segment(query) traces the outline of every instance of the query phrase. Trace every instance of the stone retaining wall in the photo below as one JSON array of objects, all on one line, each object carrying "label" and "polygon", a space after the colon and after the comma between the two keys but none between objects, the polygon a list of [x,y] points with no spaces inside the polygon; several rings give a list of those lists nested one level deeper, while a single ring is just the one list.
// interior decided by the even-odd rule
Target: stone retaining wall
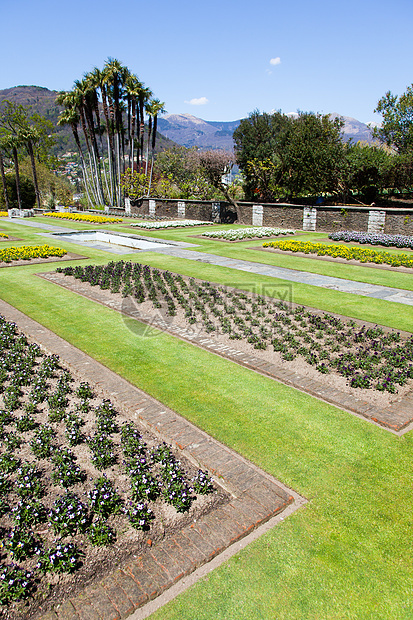
[{"label": "stone retaining wall", "polygon": [[388,209],[376,207],[352,206],[308,206],[289,204],[262,204],[243,202],[239,202],[237,211],[227,202],[223,201],[219,203],[208,201],[164,199],[148,199],[144,198],[130,205],[130,214],[134,216],[147,215],[158,217],[182,218],[209,221],[216,221],[216,205],[219,205],[220,221],[255,226],[265,226],[330,232],[341,230],[353,230],[371,232],[382,232],[393,234],[413,235],[413,209]]}]

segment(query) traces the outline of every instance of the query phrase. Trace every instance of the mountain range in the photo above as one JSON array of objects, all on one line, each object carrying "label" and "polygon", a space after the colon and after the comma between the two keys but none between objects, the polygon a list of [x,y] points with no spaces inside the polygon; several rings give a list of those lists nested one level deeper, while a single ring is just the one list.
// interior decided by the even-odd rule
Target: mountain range
[{"label": "mountain range", "polygon": [[[239,125],[242,119],[228,122],[212,121],[206,121],[190,114],[166,114],[158,119],[158,131],[157,150],[163,150],[176,144],[188,147],[197,147],[201,149],[216,149],[233,150],[232,134]],[[57,118],[62,108],[55,103],[58,92],[37,86],[17,86],[9,89],[0,90],[0,103],[6,99],[14,103],[32,107],[33,111],[42,115],[51,121],[56,128],[55,135],[57,142],[56,155],[69,151],[75,151],[76,147],[70,128],[66,126],[57,127]],[[341,116],[345,122],[343,130],[343,139],[347,141],[351,139],[356,142],[361,140],[369,143],[373,142],[372,133],[367,125],[353,118],[333,113],[330,118]]]},{"label": "mountain range", "polygon": [[[239,125],[241,120],[226,122],[206,121],[189,114],[167,114],[158,120],[158,130],[164,135],[179,144],[188,147],[197,147],[201,149],[216,149],[233,150],[233,145],[232,134]],[[329,115],[333,119],[340,116],[344,120],[343,137],[345,141],[353,140],[355,142],[360,141],[364,141],[370,144],[373,142],[372,132],[367,125],[353,118],[333,113]]]}]

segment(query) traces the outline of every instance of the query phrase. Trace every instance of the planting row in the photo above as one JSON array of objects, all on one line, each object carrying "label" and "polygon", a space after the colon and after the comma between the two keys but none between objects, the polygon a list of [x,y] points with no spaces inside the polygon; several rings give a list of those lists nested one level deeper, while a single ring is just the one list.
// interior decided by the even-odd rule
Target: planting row
[{"label": "planting row", "polygon": [[183,220],[160,221],[154,222],[140,222],[135,224],[131,224],[131,226],[136,227],[147,229],[163,229],[172,228],[191,227],[205,225],[212,225],[214,222],[208,221],[187,220],[183,219]]},{"label": "planting row", "polygon": [[67,254],[66,250],[48,245],[44,245],[40,246],[29,246],[11,247],[0,250],[0,262],[11,263],[12,261],[25,260],[29,260],[39,258],[47,258],[51,256],[62,257]]},{"label": "planting row", "polygon": [[339,232],[335,232],[328,235],[329,238],[335,241],[356,242],[363,244],[380,245],[389,247],[408,248],[413,249],[413,237],[402,235],[393,235],[381,233],[370,233],[354,231],[341,231]]},{"label": "planting row", "polygon": [[112,217],[98,216],[85,214],[73,213],[49,212],[42,214],[45,216],[60,219],[92,223],[97,224],[109,223],[122,222],[122,218]]},{"label": "planting row", "polygon": [[250,228],[221,230],[201,233],[203,237],[221,239],[229,241],[237,241],[245,239],[271,237],[282,235],[291,235],[295,234],[295,230],[266,227],[254,227]]},{"label": "planting row", "polygon": [[55,355],[49,356],[17,330],[16,326],[0,316],[0,529],[1,533],[0,604],[7,605],[32,593],[38,580],[50,573],[74,572],[85,562],[92,546],[107,546],[115,541],[119,532],[150,529],[165,512],[165,506],[170,506],[178,513],[187,512],[197,497],[211,493],[214,489],[207,472],[193,470],[189,474],[166,443],[159,444],[148,435],[144,437],[134,423],[122,419],[109,399],[98,399],[88,383],[76,380]]},{"label": "planting row", "polygon": [[9,235],[4,233],[0,233],[0,237],[3,238],[7,238],[5,239],[9,238]]},{"label": "planting row", "polygon": [[0,217],[8,217],[8,212],[6,211],[0,211]]},{"label": "planting row", "polygon": [[290,241],[284,241],[264,242],[263,248],[272,248],[284,251],[297,252],[301,252],[307,254],[316,254],[319,256],[330,256],[334,258],[342,258],[348,260],[356,260],[364,263],[368,262],[378,264],[386,264],[395,267],[406,267],[413,268],[413,257],[406,254],[391,254],[385,251],[379,251],[368,248],[350,247],[339,245],[319,243],[305,242],[292,240]]},{"label": "planting row", "polygon": [[175,316],[179,311],[188,325],[195,324],[208,333],[227,334],[230,339],[247,341],[254,349],[266,350],[272,349],[280,354],[283,360],[292,361],[298,356],[324,374],[336,372],[345,377],[351,387],[370,388],[381,391],[396,392],[399,387],[413,378],[413,336],[403,340],[398,332],[387,332],[379,327],[361,327],[351,320],[343,320],[332,315],[310,312],[304,307],[291,308],[287,303],[191,279],[136,263],[119,261],[97,266],[56,268],[58,272],[124,296],[133,296],[138,304],[149,300],[154,308],[163,308],[168,315]]}]

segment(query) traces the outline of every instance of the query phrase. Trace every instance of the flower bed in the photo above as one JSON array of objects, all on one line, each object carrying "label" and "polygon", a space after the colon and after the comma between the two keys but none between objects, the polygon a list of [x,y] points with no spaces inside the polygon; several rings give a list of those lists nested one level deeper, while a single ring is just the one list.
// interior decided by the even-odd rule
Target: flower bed
[{"label": "flower bed", "polygon": [[179,311],[184,315],[188,326],[196,324],[209,334],[226,334],[232,340],[241,340],[257,350],[272,350],[279,353],[286,362],[299,358],[322,374],[335,373],[345,378],[351,388],[364,388],[384,392],[394,393],[413,378],[413,336],[403,340],[398,332],[385,332],[382,328],[359,326],[353,321],[345,321],[331,315],[312,312],[303,307],[291,308],[285,303],[186,278],[179,275],[135,263],[119,261],[97,266],[58,268],[56,271],[115,293],[121,293],[123,297],[133,296],[137,303],[150,301],[153,308],[163,309],[169,316],[175,316]]},{"label": "flower bed", "polygon": [[[164,527],[179,522],[179,515],[198,505],[207,507],[207,496],[214,490],[208,474],[178,460],[171,447],[151,436],[119,413],[110,400],[97,397],[90,385],[73,376],[61,363],[57,355],[46,355],[36,343],[29,343],[14,325],[0,316],[0,431],[2,440],[0,454],[0,526],[2,533],[0,573],[0,605],[8,606],[28,597],[37,596],[36,611],[41,599],[47,599],[50,581],[56,585],[67,575],[81,569],[84,580],[89,578],[103,561],[107,563],[107,547],[119,539],[126,541],[128,553],[142,545],[149,535],[153,538],[164,536]],[[21,617],[22,608],[16,607],[14,617]]]},{"label": "flower bed", "polygon": [[245,239],[270,237],[282,235],[290,235],[295,234],[295,230],[265,227],[253,227],[251,228],[237,229],[221,230],[201,233],[203,237],[227,240],[228,241],[239,241]]},{"label": "flower bed", "polygon": [[335,232],[328,235],[329,238],[335,241],[356,242],[363,244],[380,245],[388,247],[408,248],[413,249],[413,237],[401,235],[394,235],[379,233],[369,233],[353,231],[338,231],[340,232]]},{"label": "flower bed", "polygon": [[3,238],[8,239],[9,237],[9,235],[4,233],[0,233],[0,238]]},{"label": "flower bed", "polygon": [[119,222],[123,222],[122,218],[112,217],[98,216],[85,214],[71,213],[62,213],[48,212],[43,214],[44,216],[67,220],[77,221],[84,222],[88,222],[96,224],[112,223]]},{"label": "flower bed", "polygon": [[364,263],[368,262],[378,264],[386,264],[395,267],[406,267],[413,268],[413,258],[406,254],[391,254],[388,252],[375,250],[367,248],[349,247],[341,245],[328,244],[296,241],[283,241],[265,242],[262,247],[294,252],[301,252],[307,254],[316,254],[319,256],[330,256],[334,258],[342,258],[348,260],[356,260]]},{"label": "flower bed", "polygon": [[8,217],[8,212],[6,211],[0,211],[0,217]]},{"label": "flower bed", "polygon": [[0,262],[10,263],[13,261],[28,260],[40,258],[47,258],[51,256],[62,257],[68,253],[63,249],[47,245],[43,245],[41,246],[29,246],[11,247],[0,250]]},{"label": "flower bed", "polygon": [[211,225],[214,223],[210,221],[184,220],[173,220],[171,221],[143,222],[141,222],[134,224],[130,224],[130,226],[142,228],[151,230],[154,229],[162,229],[173,228],[190,227],[207,225]]}]

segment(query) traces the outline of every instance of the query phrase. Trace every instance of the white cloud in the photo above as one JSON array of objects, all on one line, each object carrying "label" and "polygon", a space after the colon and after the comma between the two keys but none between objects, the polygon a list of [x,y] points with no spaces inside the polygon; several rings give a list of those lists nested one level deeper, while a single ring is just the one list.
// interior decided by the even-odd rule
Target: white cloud
[{"label": "white cloud", "polygon": [[206,97],[201,97],[199,98],[194,98],[188,101],[185,101],[186,104],[195,105],[204,105],[210,102],[209,101]]},{"label": "white cloud", "polygon": [[280,57],[274,57],[276,58],[271,58],[270,60],[270,64],[273,65],[277,65],[281,64],[281,60]]}]

